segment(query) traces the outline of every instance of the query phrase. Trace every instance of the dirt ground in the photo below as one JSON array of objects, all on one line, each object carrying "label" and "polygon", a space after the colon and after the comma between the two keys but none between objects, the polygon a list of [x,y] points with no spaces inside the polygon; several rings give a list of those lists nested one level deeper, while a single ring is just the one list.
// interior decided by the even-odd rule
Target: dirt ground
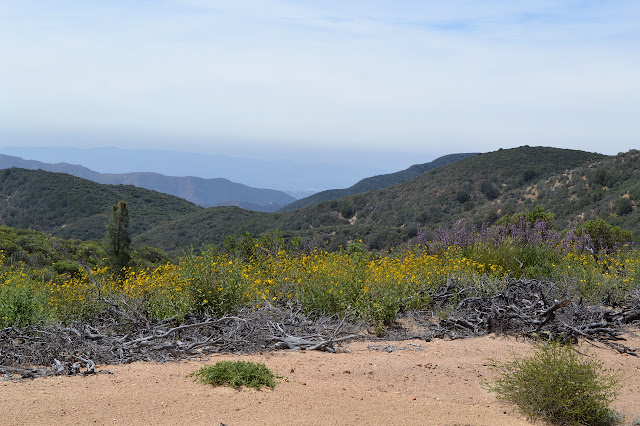
[{"label": "dirt ground", "polygon": [[[83,377],[51,377],[32,380],[0,382],[0,425],[91,424],[218,425],[362,425],[522,425],[531,424],[510,406],[498,401],[479,384],[494,377],[487,365],[487,358],[500,359],[530,353],[530,343],[512,338],[490,336],[481,338],[426,342],[421,340],[374,342],[354,342],[345,346],[347,352],[334,354],[315,351],[272,352],[248,356],[212,356],[205,360],[161,364],[143,363],[100,367],[101,374]],[[203,365],[227,359],[238,359],[262,362],[282,377],[274,389],[242,390],[198,384],[186,376]],[[640,358],[619,354],[611,349],[583,345],[591,355],[604,362],[606,367],[624,374],[623,387],[614,407],[626,415],[626,423],[630,424],[640,417]],[[627,346],[640,348],[640,337],[628,336]]]}]

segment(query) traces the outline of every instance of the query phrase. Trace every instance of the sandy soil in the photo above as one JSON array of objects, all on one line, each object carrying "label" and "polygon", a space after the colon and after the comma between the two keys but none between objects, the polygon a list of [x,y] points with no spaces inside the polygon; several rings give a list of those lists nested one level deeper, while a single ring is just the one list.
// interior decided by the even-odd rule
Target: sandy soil
[{"label": "sandy soil", "polygon": [[[489,337],[449,341],[354,342],[345,347],[349,352],[334,354],[319,352],[274,352],[248,356],[212,356],[206,360],[164,364],[146,363],[100,367],[101,371],[110,370],[114,374],[100,374],[84,377],[52,377],[18,382],[0,381],[0,424],[114,424],[291,425],[298,424],[347,425],[373,424],[404,425],[527,425],[527,420],[480,387],[480,382],[494,376],[487,366],[487,358],[504,359],[510,355],[526,355],[531,348],[528,343],[511,338]],[[194,383],[187,375],[206,363],[210,364],[225,359],[239,359],[263,362],[282,377],[274,390],[237,390],[226,387],[215,387]],[[624,386],[614,406],[627,415],[627,425],[640,416],[640,358],[620,354],[608,348],[586,347],[609,368],[624,374]],[[640,348],[640,337],[629,337],[628,346]]]}]

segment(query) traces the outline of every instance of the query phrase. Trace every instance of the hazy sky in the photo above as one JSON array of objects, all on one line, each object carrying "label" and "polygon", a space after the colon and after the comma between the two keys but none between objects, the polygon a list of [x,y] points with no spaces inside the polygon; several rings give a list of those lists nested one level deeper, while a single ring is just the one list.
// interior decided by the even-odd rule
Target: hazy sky
[{"label": "hazy sky", "polygon": [[640,147],[640,1],[578,1],[515,0],[511,1],[397,1],[171,0],[0,0],[0,145],[157,147],[197,152],[245,153],[276,146],[440,154],[492,150],[528,144],[573,148],[612,154]]}]

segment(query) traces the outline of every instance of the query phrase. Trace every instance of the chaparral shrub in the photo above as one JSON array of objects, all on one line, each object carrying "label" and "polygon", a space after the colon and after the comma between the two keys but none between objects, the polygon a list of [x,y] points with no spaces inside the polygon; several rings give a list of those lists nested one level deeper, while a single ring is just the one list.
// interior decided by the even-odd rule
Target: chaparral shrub
[{"label": "chaparral shrub", "polygon": [[264,386],[275,388],[275,374],[262,363],[257,363],[241,361],[222,361],[212,365],[206,365],[187,377],[194,377],[194,381],[215,386],[226,385],[237,388],[244,386],[260,389]]},{"label": "chaparral shrub", "polygon": [[570,346],[559,343],[540,344],[532,356],[527,358],[516,358],[504,363],[494,363],[493,368],[500,373],[499,379],[484,385],[488,390],[497,393],[498,398],[516,404],[522,413],[532,418],[540,418],[553,424],[584,425],[610,425],[619,424],[622,418],[610,405],[620,387],[620,377],[606,372],[601,363],[579,353]]}]

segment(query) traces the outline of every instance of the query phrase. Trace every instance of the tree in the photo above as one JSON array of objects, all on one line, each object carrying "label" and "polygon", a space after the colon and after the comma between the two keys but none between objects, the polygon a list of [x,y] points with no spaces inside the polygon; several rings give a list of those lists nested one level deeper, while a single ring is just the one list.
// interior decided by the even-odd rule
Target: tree
[{"label": "tree", "polygon": [[112,214],[111,219],[107,224],[106,236],[105,238],[107,254],[112,268],[116,271],[120,271],[129,264],[131,257],[130,244],[131,246],[131,239],[128,233],[129,215],[126,202],[122,201],[112,206]]},{"label": "tree", "polygon": [[630,199],[628,198],[620,198],[616,200],[615,205],[615,211],[617,215],[622,216],[633,212],[633,205]]},{"label": "tree", "polygon": [[537,177],[539,173],[536,170],[532,169],[526,169],[522,174],[522,180],[525,184],[531,181]]},{"label": "tree", "polygon": [[460,190],[456,193],[456,197],[457,201],[461,204],[465,204],[467,202],[471,200],[471,196],[469,192],[463,189],[461,190]]},{"label": "tree", "polygon": [[487,180],[482,180],[479,185],[480,191],[486,198],[490,201],[494,200],[500,196],[500,192],[498,188],[494,184]]}]

